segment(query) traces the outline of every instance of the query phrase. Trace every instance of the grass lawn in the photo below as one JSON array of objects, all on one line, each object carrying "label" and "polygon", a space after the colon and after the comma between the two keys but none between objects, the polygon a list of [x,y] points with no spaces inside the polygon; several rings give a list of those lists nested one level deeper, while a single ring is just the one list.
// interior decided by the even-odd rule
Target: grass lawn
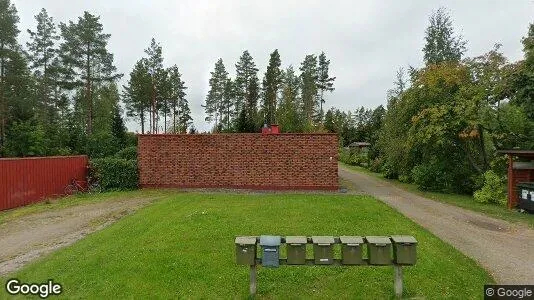
[{"label": "grass lawn", "polygon": [[[235,265],[234,236],[241,235],[279,234],[284,235],[378,235],[404,234],[413,235],[419,240],[417,266],[404,268],[405,280],[404,295],[408,297],[442,298],[446,297],[458,299],[481,298],[482,284],[493,283],[492,278],[474,262],[397,212],[369,196],[322,194],[275,194],[175,193],[144,208],[99,232],[94,233],[74,244],[45,257],[2,279],[3,285],[8,278],[16,277],[25,282],[46,282],[49,278],[63,285],[63,298],[248,298],[248,267]],[[268,298],[327,298],[372,299],[393,297],[393,269],[389,267],[304,267],[284,266],[278,269],[258,268],[258,296]],[[0,298],[7,296],[2,288]],[[133,198],[136,193],[128,193]]]},{"label": "grass lawn", "polygon": [[520,213],[515,210],[510,210],[503,206],[492,204],[485,204],[476,202],[472,196],[466,195],[421,191],[413,184],[403,183],[396,180],[384,178],[382,174],[372,172],[364,168],[356,166],[352,166],[342,163],[339,164],[349,169],[368,174],[391,183],[398,187],[424,197],[434,200],[451,204],[467,209],[485,214],[512,222],[520,222],[528,225],[529,227],[534,228],[534,215],[525,213]]}]

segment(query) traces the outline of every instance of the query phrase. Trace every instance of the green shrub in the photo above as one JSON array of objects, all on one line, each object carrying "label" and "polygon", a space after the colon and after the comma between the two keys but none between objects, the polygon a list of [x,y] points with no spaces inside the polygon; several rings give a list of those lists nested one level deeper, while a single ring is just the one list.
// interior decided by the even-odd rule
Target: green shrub
[{"label": "green shrub", "polygon": [[137,160],[137,146],[129,146],[131,147],[127,147],[117,152],[115,155],[116,158],[120,158],[130,160]]},{"label": "green shrub", "polygon": [[350,164],[350,151],[347,150],[343,148],[340,148],[339,151],[339,161],[340,161],[346,164]]},{"label": "green shrub", "polygon": [[384,167],[384,163],[382,158],[378,157],[373,160],[372,161],[369,167],[369,170],[373,172],[378,173],[383,172]]},{"label": "green shrub", "polygon": [[96,133],[88,137],[86,147],[86,151],[87,155],[91,158],[101,158],[113,156],[119,149],[119,145],[116,139],[109,133]]},{"label": "green shrub", "polygon": [[483,203],[491,203],[503,205],[506,205],[506,184],[504,178],[500,177],[494,171],[490,170],[484,173],[484,184],[482,188],[474,192],[474,198],[476,202]]},{"label": "green shrub", "polygon": [[92,159],[90,162],[90,177],[98,181],[102,190],[106,191],[113,190],[127,190],[136,189],[138,186],[138,179],[137,160],[130,160],[119,158],[109,157],[105,158]]},{"label": "green shrub", "polygon": [[364,167],[367,165],[367,158],[365,154],[358,153],[355,153],[351,154],[350,164],[355,166],[359,166]]},{"label": "green shrub", "polygon": [[398,180],[401,182],[406,183],[412,183],[413,181],[412,182],[412,177],[406,174],[402,174],[398,176]]}]

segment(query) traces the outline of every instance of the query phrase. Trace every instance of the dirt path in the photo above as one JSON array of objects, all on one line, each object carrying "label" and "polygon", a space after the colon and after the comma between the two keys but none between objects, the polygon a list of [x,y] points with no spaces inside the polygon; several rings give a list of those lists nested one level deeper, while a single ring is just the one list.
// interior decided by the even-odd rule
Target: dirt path
[{"label": "dirt path", "polygon": [[534,230],[530,229],[525,225],[513,224],[503,220],[493,218],[474,212],[450,205],[434,201],[397,188],[391,184],[371,176],[349,170],[340,166],[339,175],[346,180],[350,181],[361,191],[376,197],[427,229],[466,255],[474,259],[493,275],[497,282],[503,284],[534,284]]},{"label": "dirt path", "polygon": [[123,200],[114,200],[59,209],[25,216],[0,224],[0,275],[4,275],[18,269],[27,263],[43,255],[65,246],[69,245],[82,238],[88,234],[101,229],[116,221],[122,217],[131,213],[155,199],[125,199]]}]

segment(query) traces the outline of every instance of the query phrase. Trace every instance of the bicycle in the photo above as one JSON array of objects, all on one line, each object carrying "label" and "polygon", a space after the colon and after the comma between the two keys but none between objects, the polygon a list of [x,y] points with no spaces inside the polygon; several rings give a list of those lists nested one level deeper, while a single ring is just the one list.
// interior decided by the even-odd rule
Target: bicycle
[{"label": "bicycle", "polygon": [[86,181],[79,181],[74,178],[72,178],[70,183],[66,186],[64,191],[66,195],[71,195],[81,193],[88,193],[90,194],[95,193],[99,193],[101,192],[101,188],[99,184],[97,182],[93,182],[89,184],[88,185]]}]

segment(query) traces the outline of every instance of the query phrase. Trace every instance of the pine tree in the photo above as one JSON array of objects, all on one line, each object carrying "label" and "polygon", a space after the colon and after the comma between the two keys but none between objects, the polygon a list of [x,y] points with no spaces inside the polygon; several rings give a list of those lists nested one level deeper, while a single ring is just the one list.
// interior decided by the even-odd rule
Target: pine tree
[{"label": "pine tree", "polygon": [[145,49],[145,52],[148,56],[146,60],[149,74],[151,75],[152,89],[150,100],[150,133],[157,133],[158,129],[158,112],[161,101],[164,97],[165,90],[164,86],[165,74],[163,67],[162,47],[152,38],[149,48]]},{"label": "pine tree", "polygon": [[397,71],[396,74],[396,78],[394,82],[394,88],[388,90],[387,92],[387,96],[388,104],[387,103],[388,110],[393,108],[398,100],[404,92],[405,91],[407,86],[407,82],[405,78],[405,74],[404,70],[401,66]]},{"label": "pine tree", "polygon": [[[235,88],[235,100],[234,109],[236,117],[241,114],[241,110],[242,111],[246,105],[247,99],[252,99],[248,96],[251,92],[250,87],[255,85],[250,85],[251,81],[256,80],[257,82],[257,75],[258,69],[257,69],[252,57],[248,51],[249,50],[245,50],[241,56],[238,63],[235,65],[236,69]],[[252,109],[249,105],[249,108],[245,108],[245,114]]]},{"label": "pine tree", "polygon": [[282,73],[280,68],[281,64],[280,56],[277,49],[271,53],[268,66],[264,77],[263,84],[263,100],[262,107],[264,118],[265,123],[269,124],[273,124],[276,122],[275,117],[276,116],[277,100],[278,91],[279,91],[282,80]]},{"label": "pine tree", "polygon": [[323,111],[323,104],[325,103],[324,96],[324,91],[331,92],[335,90],[333,86],[334,80],[335,82],[336,77],[329,77],[329,70],[330,60],[327,60],[326,56],[324,52],[319,55],[318,68],[318,75],[317,88],[319,92],[319,100],[320,107],[319,116],[319,121],[322,122],[324,112]]},{"label": "pine tree", "polygon": [[112,133],[112,124],[116,108],[119,107],[120,98],[118,89],[117,85],[113,82],[104,84],[97,87],[94,91],[94,102],[95,106],[94,108],[95,116],[93,126],[93,133],[106,134]]},{"label": "pine tree", "polygon": [[190,111],[187,99],[185,98],[186,94],[185,91],[187,88],[184,81],[182,81],[180,73],[178,67],[175,65],[168,69],[170,84],[170,102],[172,118],[172,133],[186,133],[189,126],[190,126],[192,119],[190,115]]},{"label": "pine tree", "polygon": [[5,141],[7,125],[9,116],[8,101],[7,95],[9,92],[9,87],[7,70],[12,60],[16,58],[18,50],[17,38],[19,31],[17,24],[18,24],[19,20],[15,6],[9,2],[11,0],[0,0],[0,153]]},{"label": "pine tree", "polygon": [[48,14],[44,7],[35,18],[37,22],[36,31],[27,30],[30,35],[30,42],[27,43],[29,57],[31,64],[31,68],[34,72],[34,75],[37,79],[39,83],[39,96],[43,112],[43,121],[47,123],[51,121],[55,117],[54,112],[56,111],[55,102],[52,94],[55,89],[56,84],[55,80],[58,69],[57,51],[55,43],[59,40],[59,36],[52,18]]},{"label": "pine tree", "polygon": [[113,107],[113,115],[111,125],[111,131],[112,135],[115,139],[118,145],[118,148],[121,149],[125,147],[126,143],[126,134],[127,130],[122,117],[121,115],[121,111],[120,104],[119,106],[118,103]]},{"label": "pine tree", "polygon": [[127,116],[135,118],[139,120],[141,127],[141,133],[145,134],[145,122],[149,113],[151,94],[152,96],[152,79],[149,73],[146,59],[144,58],[138,61],[137,61],[133,69],[130,74],[130,78],[127,85],[123,86],[124,90],[122,96],[123,101],[125,104]]},{"label": "pine tree", "polygon": [[429,25],[426,30],[426,34],[425,39],[426,43],[423,49],[424,54],[424,58],[426,65],[435,64],[446,61],[460,61],[466,50],[466,43],[461,36],[455,36],[454,30],[450,16],[444,8],[440,8],[432,14],[429,19]]},{"label": "pine tree", "polygon": [[113,64],[113,54],[109,53],[107,49],[107,42],[111,35],[103,33],[103,27],[100,21],[100,17],[93,15],[86,11],[82,17],[79,17],[77,23],[69,21],[70,24],[60,23],[61,35],[64,40],[60,47],[60,55],[63,67],[62,71],[64,74],[67,88],[72,89],[84,86],[84,98],[86,109],[86,133],[91,136],[94,117],[94,102],[93,91],[96,85],[105,82],[111,82],[123,75],[116,73],[116,68]]},{"label": "pine tree", "polygon": [[224,85],[224,91],[221,106],[221,123],[224,127],[224,131],[228,132],[232,132],[232,119],[234,115],[234,111],[233,109],[235,98],[235,94],[234,83],[231,78],[227,78],[226,82]]},{"label": "pine tree", "polygon": [[300,79],[295,73],[293,66],[290,65],[283,74],[283,81],[281,89],[281,93],[282,95],[280,104],[277,110],[277,119],[282,131],[287,132],[302,132],[303,128],[302,124],[301,109],[302,105],[301,105],[299,97]]},{"label": "pine tree", "polygon": [[301,74],[301,93],[303,109],[303,113],[306,121],[306,127],[309,128],[313,125],[313,118],[317,110],[317,103],[316,99],[317,91],[317,56],[313,55],[307,55],[302,63],[300,68]]},{"label": "pine tree", "polygon": [[204,107],[207,116],[206,119],[207,122],[215,122],[214,130],[219,132],[220,128],[219,119],[221,115],[221,112],[224,112],[222,104],[224,98],[225,86],[227,82],[227,78],[228,74],[226,70],[222,59],[220,58],[216,63],[214,69],[211,73],[211,77],[209,81],[210,89],[206,98]]}]

